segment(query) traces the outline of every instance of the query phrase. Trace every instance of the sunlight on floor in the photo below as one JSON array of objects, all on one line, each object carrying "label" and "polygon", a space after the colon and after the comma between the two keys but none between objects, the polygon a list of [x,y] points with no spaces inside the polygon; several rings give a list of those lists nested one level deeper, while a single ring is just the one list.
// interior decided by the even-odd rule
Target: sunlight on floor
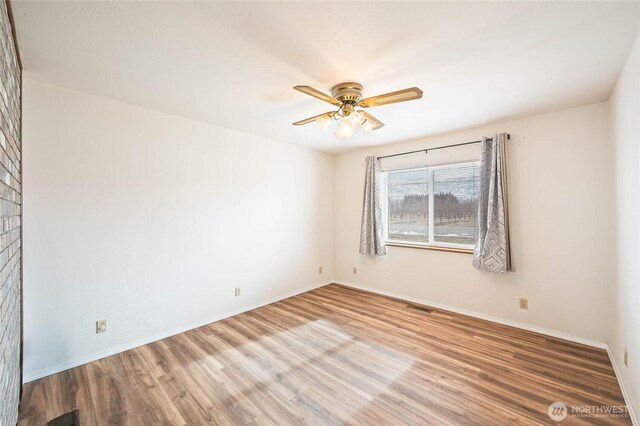
[{"label": "sunlight on floor", "polygon": [[[339,413],[342,418],[349,418],[393,384],[397,378],[410,369],[414,362],[413,358],[384,347],[357,339],[341,330],[338,325],[326,320],[316,320],[309,323],[263,336],[237,347],[230,347],[217,353],[208,355],[202,362],[212,369],[224,369],[229,360],[235,360],[238,370],[244,370],[253,377],[259,380],[234,389],[234,394],[260,392],[276,393],[288,400],[298,399],[302,404],[305,400],[304,394],[307,390],[317,392],[319,387],[323,388],[325,397],[333,412]],[[348,388],[353,394],[352,398],[336,397],[340,392],[334,391],[334,387]],[[218,340],[210,335],[210,340]]]}]

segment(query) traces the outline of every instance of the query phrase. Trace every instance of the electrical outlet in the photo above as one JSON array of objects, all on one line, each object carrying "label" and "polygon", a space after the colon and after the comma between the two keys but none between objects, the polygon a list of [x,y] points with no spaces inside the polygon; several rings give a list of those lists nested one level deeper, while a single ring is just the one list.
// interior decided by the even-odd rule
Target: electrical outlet
[{"label": "electrical outlet", "polygon": [[528,299],[524,298],[520,298],[519,301],[519,307],[522,309],[528,309]]},{"label": "electrical outlet", "polygon": [[628,366],[628,351],[626,347],[624,350],[624,363],[627,368]]},{"label": "electrical outlet", "polygon": [[235,297],[239,297],[241,295],[241,291],[240,287],[236,287],[235,290]]},{"label": "electrical outlet", "polygon": [[323,269],[322,266],[319,266],[318,271],[319,274],[322,274],[323,273]]},{"label": "electrical outlet", "polygon": [[107,330],[107,325],[106,320],[100,320],[96,321],[96,334],[103,333],[105,333]]},{"label": "electrical outlet", "polygon": [[357,272],[357,267],[353,267],[353,271],[352,269],[353,275],[357,275],[358,271]]}]

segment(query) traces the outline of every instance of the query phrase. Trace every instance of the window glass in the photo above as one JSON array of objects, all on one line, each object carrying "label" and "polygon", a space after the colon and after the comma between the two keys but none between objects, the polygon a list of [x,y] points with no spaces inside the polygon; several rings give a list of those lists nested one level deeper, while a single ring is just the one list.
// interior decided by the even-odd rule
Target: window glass
[{"label": "window glass", "polygon": [[438,168],[433,170],[434,214],[434,242],[439,242],[471,245],[475,243],[477,227],[476,219],[478,204],[479,174],[479,166],[475,164],[447,168]]},{"label": "window glass", "polygon": [[427,169],[388,173],[388,238],[391,240],[429,243],[429,213],[428,178],[429,174]]},{"label": "window glass", "polygon": [[387,172],[387,239],[391,241],[450,247],[473,248],[477,234],[477,216],[479,185],[479,163],[475,162],[400,171]]}]

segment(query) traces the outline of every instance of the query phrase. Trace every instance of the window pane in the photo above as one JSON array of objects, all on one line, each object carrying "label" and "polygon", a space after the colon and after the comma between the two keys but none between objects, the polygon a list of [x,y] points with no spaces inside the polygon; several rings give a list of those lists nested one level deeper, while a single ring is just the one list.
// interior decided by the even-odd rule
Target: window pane
[{"label": "window pane", "polygon": [[428,170],[416,170],[412,171],[389,173],[388,178],[388,235],[390,240],[395,240],[428,243],[428,207],[429,203],[428,196]]},{"label": "window pane", "polygon": [[434,183],[433,187],[434,193],[434,242],[441,242],[471,245],[475,244],[477,226],[476,221],[478,201],[479,181],[479,164],[471,164],[449,168],[435,169],[433,175]]}]

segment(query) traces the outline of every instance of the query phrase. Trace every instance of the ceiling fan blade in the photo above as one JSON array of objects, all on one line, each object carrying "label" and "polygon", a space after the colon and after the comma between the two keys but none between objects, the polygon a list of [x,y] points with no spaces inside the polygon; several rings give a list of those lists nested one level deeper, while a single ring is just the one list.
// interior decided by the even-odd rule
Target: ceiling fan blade
[{"label": "ceiling fan blade", "polygon": [[377,106],[400,102],[413,100],[421,98],[423,93],[420,89],[416,87],[405,89],[381,95],[366,98],[360,101],[358,105],[364,108]]},{"label": "ceiling fan blade", "polygon": [[327,112],[322,114],[321,114],[305,119],[292,123],[293,125],[298,126],[307,124],[315,121],[319,118],[323,116],[327,116],[331,119],[335,113],[336,112]]},{"label": "ceiling fan blade", "polygon": [[361,111],[367,121],[369,121],[372,125],[371,131],[372,130],[376,130],[384,126],[384,123],[383,123],[368,113],[364,111]]},{"label": "ceiling fan blade", "polygon": [[314,97],[334,105],[340,106],[342,103],[338,100],[320,91],[309,86],[305,86],[297,85],[292,88],[296,90]]}]

